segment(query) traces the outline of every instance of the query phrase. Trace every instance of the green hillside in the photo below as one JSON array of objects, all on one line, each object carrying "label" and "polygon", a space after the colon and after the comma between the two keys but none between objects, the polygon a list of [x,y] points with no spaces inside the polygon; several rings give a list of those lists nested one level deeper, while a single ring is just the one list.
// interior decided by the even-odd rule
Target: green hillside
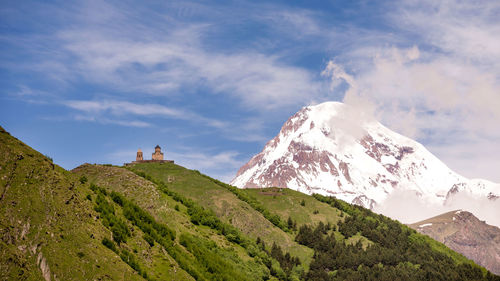
[{"label": "green hillside", "polygon": [[305,224],[316,224],[320,222],[336,224],[341,219],[340,215],[341,211],[326,204],[320,202],[313,197],[293,190],[287,189],[267,188],[265,189],[248,189],[242,190],[263,204],[266,208],[275,213],[285,220],[291,217],[293,221],[300,225]]},{"label": "green hillside", "polygon": [[[200,243],[212,243],[211,247],[214,255],[209,257],[215,259],[216,255],[223,256],[226,261],[234,261],[232,265],[239,273],[235,275],[242,277],[238,279],[258,280],[269,276],[270,271],[264,264],[268,258],[265,252],[260,251],[249,239],[238,233],[234,233],[240,236],[239,241],[228,239],[232,232],[238,229],[228,229],[232,225],[227,224],[227,233],[222,233],[215,228],[198,222],[194,222],[189,203],[182,203],[177,197],[171,196],[164,192],[155,184],[126,169],[118,167],[85,164],[72,171],[81,177],[85,176],[89,181],[109,192],[116,192],[151,215],[156,221],[163,224],[177,233],[174,244],[179,244],[179,249],[188,248],[181,242],[183,235],[198,239]],[[190,259],[189,263],[196,264],[200,258],[196,254],[194,250],[187,250],[187,259],[194,255],[195,259]],[[279,265],[275,262],[274,269],[280,271]],[[199,265],[203,272],[204,265]],[[251,249],[253,244],[256,249]],[[206,279],[218,279],[214,277]],[[223,280],[231,280],[230,277]],[[213,271],[209,268],[208,272]]]},{"label": "green hillside", "polygon": [[312,259],[313,251],[309,248],[299,244],[294,241],[294,234],[290,232],[286,232],[272,223],[245,201],[240,200],[236,195],[227,189],[215,183],[213,179],[207,177],[202,175],[197,171],[190,170],[172,163],[147,163],[134,165],[130,169],[136,172],[143,173],[156,180],[163,182],[173,191],[183,195],[197,202],[204,207],[213,211],[221,220],[234,226],[254,240],[259,238],[268,245],[275,243],[281,247],[285,252],[289,252],[293,257],[298,257],[306,268]]},{"label": "green hillside", "polygon": [[142,280],[140,276],[114,253],[102,245],[101,240],[105,237],[109,237],[110,233],[97,219],[98,214],[93,210],[93,203],[85,198],[90,192],[87,186],[80,183],[75,176],[54,164],[50,160],[11,136],[0,127],[0,280],[72,280],[117,279]]},{"label": "green hillside", "polygon": [[499,280],[499,278],[443,245],[395,221],[367,210],[330,197],[305,195],[291,190],[267,189],[241,190],[199,173],[171,163],[147,163],[124,167],[85,164],[69,172],[52,163],[49,159],[15,139],[2,129],[0,133],[0,279],[5,280],[275,280]]}]

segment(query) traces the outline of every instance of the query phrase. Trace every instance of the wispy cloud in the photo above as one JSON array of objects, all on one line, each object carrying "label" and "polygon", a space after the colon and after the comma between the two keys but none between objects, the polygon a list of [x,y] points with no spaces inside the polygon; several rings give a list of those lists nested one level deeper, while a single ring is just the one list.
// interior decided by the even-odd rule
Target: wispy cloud
[{"label": "wispy cloud", "polygon": [[[72,81],[81,77],[88,81],[105,85],[136,95],[146,94],[168,96],[178,96],[180,91],[186,94],[204,90],[208,94],[223,95],[239,100],[242,108],[260,111],[307,103],[311,98],[320,96],[320,82],[316,74],[302,68],[289,64],[278,54],[258,51],[254,48],[244,48],[240,50],[221,51],[206,44],[205,35],[215,32],[213,23],[184,22],[176,17],[156,17],[155,25],[163,28],[152,27],[147,19],[140,17],[140,9],[136,11],[121,5],[112,5],[100,3],[86,4],[77,14],[75,18],[76,24],[60,30],[51,40],[57,42],[57,51],[62,55],[45,57],[37,65],[41,71],[58,73],[58,80],[65,77]],[[301,26],[310,21],[309,17],[293,14],[283,15],[294,21],[301,20]],[[58,68],[62,64],[68,66],[69,61],[71,66],[63,72]],[[217,10],[197,5],[197,9],[210,9],[210,15]],[[127,30],[126,34],[116,30]],[[311,22],[309,29],[315,29]]]},{"label": "wispy cloud", "polygon": [[[79,121],[91,122],[95,122],[106,125],[109,124],[122,126],[129,127],[140,127],[138,128],[150,127],[153,125],[151,124],[146,122],[135,120],[123,120],[111,119],[104,117],[88,116],[82,115],[78,115],[78,114],[73,116],[74,120]],[[62,117],[57,119],[62,120]]]},{"label": "wispy cloud", "polygon": [[[131,91],[139,91],[157,95],[174,95],[181,89],[189,87],[191,92],[197,88],[207,87],[216,94],[223,94],[232,96],[242,101],[243,105],[258,109],[266,110],[278,107],[307,101],[309,94],[318,94],[318,84],[313,79],[311,73],[298,67],[288,66],[279,62],[279,58],[252,52],[232,54],[220,54],[206,51],[196,44],[185,44],[175,39],[179,35],[167,36],[172,42],[125,42],[104,35],[100,38],[82,36],[81,32],[75,30],[69,35],[65,35],[66,47],[73,55],[77,57],[80,70],[87,78],[104,83],[111,83],[122,90]],[[190,36],[190,31],[178,31],[183,36]],[[100,32],[96,30],[93,34]]]},{"label": "wispy cloud", "polygon": [[239,168],[244,164],[244,161],[240,160],[240,153],[235,151],[222,151],[214,153],[198,151],[191,148],[183,152],[177,151],[168,152],[169,157],[171,157],[179,164],[186,167],[199,170],[204,173],[211,175],[213,177],[225,182],[230,182]]},{"label": "wispy cloud", "polygon": [[233,169],[245,164],[241,160],[237,160],[236,157],[239,156],[239,153],[235,151],[224,151],[213,154],[206,153],[193,151],[193,149],[189,149],[191,150],[184,153],[176,152],[172,151],[168,153],[172,158],[178,159],[179,163],[183,163],[188,167],[192,167],[196,169],[204,170],[209,169],[218,169],[223,170],[229,168]]},{"label": "wispy cloud", "polygon": [[317,17],[317,13],[303,9],[276,9],[269,12],[263,12],[256,15],[257,19],[268,23],[274,29],[286,36],[290,36],[299,39],[309,36],[315,36],[313,37],[323,36],[326,30],[325,26],[322,26],[320,21],[316,20]]},{"label": "wispy cloud", "polygon": [[500,12],[500,3],[495,1],[458,1],[454,0],[444,1],[412,1],[403,1],[399,8],[399,12],[392,15],[393,20],[399,23],[402,28],[413,31],[416,36],[422,37],[424,44],[429,41],[430,45],[439,47],[439,50],[446,53],[472,62],[476,62],[483,66],[494,66],[496,61],[500,60],[500,39],[498,35],[500,31],[500,25],[497,17]]},{"label": "wispy cloud", "polygon": [[227,126],[225,122],[204,117],[192,112],[168,107],[157,104],[139,104],[126,101],[106,100],[70,100],[61,102],[66,106],[86,113],[85,117],[79,114],[77,120],[90,121],[98,120],[103,123],[118,124],[128,124],[131,126],[143,127],[151,125],[149,123],[136,121],[131,122],[125,121],[118,121],[116,120],[111,123],[109,119],[100,117],[109,115],[117,117],[126,117],[131,115],[140,116],[156,116],[204,123],[209,126],[217,128],[223,128]]},{"label": "wispy cloud", "polygon": [[460,193],[452,197],[445,205],[439,204],[434,204],[427,202],[414,193],[406,191],[395,191],[390,195],[380,204],[375,207],[375,211],[399,220],[404,223],[415,223],[443,213],[459,209],[471,212],[480,219],[486,221],[486,223],[500,227],[500,218],[497,214],[500,209],[500,200],[490,200],[484,197],[479,197],[466,193]]}]

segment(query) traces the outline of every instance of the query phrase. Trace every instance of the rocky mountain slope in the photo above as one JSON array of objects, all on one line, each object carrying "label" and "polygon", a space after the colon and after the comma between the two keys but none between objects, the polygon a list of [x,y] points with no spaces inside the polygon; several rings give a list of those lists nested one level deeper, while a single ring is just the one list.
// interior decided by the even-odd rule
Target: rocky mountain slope
[{"label": "rocky mountain slope", "polygon": [[452,249],[462,254],[488,269],[494,273],[500,274],[500,228],[489,225],[475,217],[472,213],[460,210],[450,212],[410,225],[420,233],[428,235],[434,239],[445,244]]},{"label": "rocky mountain slope", "polygon": [[443,204],[454,195],[463,192],[494,199],[500,195],[500,185],[485,180],[464,178],[454,172],[417,142],[392,131],[349,106],[338,102],[327,102],[318,105],[305,107],[288,119],[280,130],[279,134],[267,143],[262,151],[241,167],[236,176],[230,183],[240,188],[279,187],[289,188],[308,194],[316,193],[333,196],[371,209],[376,204],[381,202],[395,190],[406,190],[414,192],[425,201]]}]

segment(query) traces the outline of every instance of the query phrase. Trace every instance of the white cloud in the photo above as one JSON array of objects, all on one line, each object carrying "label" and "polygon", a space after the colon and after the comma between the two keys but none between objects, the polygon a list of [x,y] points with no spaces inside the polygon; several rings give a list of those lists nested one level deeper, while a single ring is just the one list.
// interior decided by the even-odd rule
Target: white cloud
[{"label": "white cloud", "polygon": [[321,72],[322,76],[326,76],[331,78],[331,88],[334,89],[339,86],[340,86],[342,82],[343,82],[347,83],[350,88],[354,88],[355,90],[356,86],[355,80],[352,75],[347,74],[342,66],[342,65],[334,63],[333,61],[329,61],[327,65],[323,71]]},{"label": "white cloud", "polygon": [[75,59],[73,70],[90,81],[111,85],[123,91],[147,93],[154,95],[177,95],[179,91],[191,92],[204,87],[216,94],[224,94],[240,100],[243,107],[249,107],[255,110],[266,110],[306,103],[310,100],[310,96],[318,96],[320,86],[315,77],[307,70],[283,63],[280,56],[261,53],[254,50],[243,50],[235,52],[221,52],[205,47],[203,40],[204,34],[210,31],[211,25],[199,24],[178,25],[167,21],[165,30],[148,32],[141,22],[129,17],[117,19],[128,32],[126,37],[105,26],[95,26],[85,21],[77,27],[58,32],[58,39],[63,51]]},{"label": "white cloud", "polygon": [[[315,98],[325,100],[326,96],[321,93],[321,82],[316,74],[293,64],[294,56],[281,51],[262,50],[256,47],[263,42],[246,42],[233,48],[224,39],[214,47],[212,35],[217,38],[227,30],[229,22],[241,23],[241,21],[265,22],[271,30],[275,30],[268,14],[274,14],[279,7],[265,4],[241,3],[244,7],[238,6],[212,5],[186,2],[161,4],[161,9],[155,10],[146,5],[140,7],[100,1],[87,1],[61,7],[40,4],[40,9],[56,14],[55,21],[63,19],[64,26],[35,36],[14,36],[5,38],[12,45],[19,46],[25,56],[36,58],[7,66],[32,72],[42,73],[45,79],[57,83],[58,89],[83,82],[108,88],[107,92],[120,92],[122,97],[147,95],[180,98],[194,98],[198,95],[223,95],[235,101],[242,110],[258,112],[294,108],[298,105],[304,105]],[[298,33],[317,33],[317,25],[311,14],[305,10],[281,10],[279,23],[292,22],[302,30]]]},{"label": "white cloud", "polygon": [[189,152],[184,153],[176,152],[170,152],[169,155],[179,164],[185,167],[189,167],[191,169],[195,169],[200,171],[224,182],[229,183],[238,169],[244,164],[244,161],[238,160],[239,152],[233,151],[223,151],[215,153],[208,153],[192,150]]},{"label": "white cloud", "polygon": [[235,160],[239,153],[234,151],[224,151],[217,153],[213,154],[209,154],[197,151],[193,151],[192,148],[190,151],[183,153],[173,151],[168,153],[172,157],[178,160],[179,163],[184,166],[193,169],[205,170],[216,169],[224,170],[224,168],[233,168],[238,167],[244,164],[241,160]]},{"label": "white cloud", "polygon": [[108,119],[101,117],[111,115],[117,117],[122,117],[130,115],[143,116],[162,116],[162,117],[200,122],[212,127],[219,128],[223,128],[227,126],[226,122],[221,121],[204,117],[192,112],[168,107],[156,104],[138,104],[126,101],[106,100],[92,100],[88,101],[84,100],[68,100],[61,103],[74,109],[88,113],[85,116],[79,115],[78,120],[89,121],[93,121],[98,120],[102,123],[123,124],[129,124],[129,126],[145,127],[150,125],[149,123],[134,121],[118,121],[116,120],[112,122]]},{"label": "white cloud", "polygon": [[298,39],[308,36],[314,36],[316,37],[320,35],[324,32],[324,28],[316,19],[317,15],[309,10],[304,10],[296,9],[292,10],[288,9],[277,8],[267,12],[265,11],[255,16],[260,20],[266,22],[284,36],[288,35]]},{"label": "white cloud", "polygon": [[498,139],[494,139],[476,138],[470,141],[466,139],[458,142],[452,140],[461,137],[459,133],[458,135],[450,135],[450,140],[426,146],[429,150],[434,152],[439,159],[443,159],[446,164],[452,169],[460,172],[461,175],[470,178],[485,178],[495,180],[500,183],[500,181],[495,175],[499,174],[500,169],[498,159],[498,155],[500,155],[500,148]]},{"label": "white cloud", "polygon": [[[423,39],[417,47],[410,39],[406,43],[381,47],[377,44],[360,46],[355,45],[350,51],[341,54],[334,59],[343,63],[330,62],[326,67],[324,72],[331,76],[333,86],[337,88],[344,82],[349,86],[344,98],[345,103],[364,103],[358,108],[365,111],[375,107],[375,117],[392,129],[403,134],[421,141],[433,152],[459,173],[471,177],[483,177],[495,181],[500,181],[500,174],[496,171],[500,164],[500,148],[491,143],[497,143],[500,138],[500,70],[497,66],[500,62],[497,31],[500,30],[500,23],[491,16],[493,11],[500,10],[499,5],[482,3],[466,4],[462,2],[449,1],[445,4],[437,4],[406,1],[400,8],[399,12],[388,17],[407,33]],[[474,162],[463,155],[474,155]],[[344,69],[352,70],[352,74],[348,74]],[[412,47],[399,47],[412,44]],[[484,149],[486,143],[489,150]]]},{"label": "white cloud", "polygon": [[53,96],[52,94],[45,91],[40,90],[36,89],[32,89],[32,88],[25,85],[20,85],[19,87],[19,91],[18,91],[12,94],[15,96],[23,98],[27,97],[46,96]]},{"label": "white cloud", "polygon": [[138,115],[160,115],[177,118],[181,118],[186,114],[179,110],[178,110],[155,104],[137,104],[125,101],[104,100],[98,101],[70,100],[62,103],[67,106],[81,111],[90,112],[100,112],[109,110],[112,114],[117,115],[131,114]]},{"label": "white cloud", "polygon": [[449,54],[456,57],[465,58],[473,62],[478,62],[483,65],[494,66],[500,58],[500,25],[497,18],[500,11],[500,3],[496,1],[460,1],[456,0],[438,1],[427,0],[425,1],[403,1],[399,8],[399,12],[392,14],[392,19],[405,29],[410,30],[422,37],[423,42],[428,42],[432,45]]},{"label": "white cloud", "polygon": [[[108,124],[124,126],[129,127],[138,127],[140,128],[149,127],[153,126],[151,124],[146,122],[135,120],[117,120],[111,119],[104,117],[98,117],[92,116],[78,115],[78,114],[73,116],[73,119],[77,121],[95,122],[106,125]],[[58,118],[57,120],[63,120],[62,118]]]},{"label": "white cloud", "polygon": [[488,224],[500,227],[500,218],[497,211],[500,210],[500,200],[490,200],[484,197],[480,198],[464,193],[459,193],[452,197],[446,205],[434,204],[424,201],[421,197],[410,191],[396,190],[387,197],[386,200],[377,205],[374,210],[375,211],[409,224],[418,222],[443,213],[459,209],[471,212],[481,220],[485,220]]}]

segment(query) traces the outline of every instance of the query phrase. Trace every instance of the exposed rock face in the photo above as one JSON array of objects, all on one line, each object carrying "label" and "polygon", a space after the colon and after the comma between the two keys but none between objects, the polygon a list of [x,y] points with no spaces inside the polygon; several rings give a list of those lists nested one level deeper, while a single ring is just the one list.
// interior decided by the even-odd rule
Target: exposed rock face
[{"label": "exposed rock face", "polygon": [[489,225],[475,217],[472,213],[464,211],[453,211],[410,225],[419,232],[428,235],[438,241],[443,243],[453,250],[462,254],[496,274],[500,274],[500,228]]},{"label": "exposed rock face", "polygon": [[51,280],[51,276],[50,269],[47,262],[45,258],[41,252],[39,252],[37,259],[37,264],[39,265],[41,272],[42,270],[42,275],[46,281],[50,281]]},{"label": "exposed rock face", "polygon": [[294,189],[308,194],[317,193],[335,196],[346,201],[372,208],[378,203],[382,202],[390,193],[397,189],[410,190],[430,202],[442,204],[457,193],[466,192],[494,199],[500,195],[500,185],[483,180],[469,180],[455,173],[417,142],[393,132],[374,120],[366,118],[347,105],[335,102],[328,102],[319,105],[306,107],[302,109],[287,120],[276,137],[269,141],[261,152],[253,157],[248,163],[241,167],[231,184],[243,188],[269,187],[274,186]]}]

